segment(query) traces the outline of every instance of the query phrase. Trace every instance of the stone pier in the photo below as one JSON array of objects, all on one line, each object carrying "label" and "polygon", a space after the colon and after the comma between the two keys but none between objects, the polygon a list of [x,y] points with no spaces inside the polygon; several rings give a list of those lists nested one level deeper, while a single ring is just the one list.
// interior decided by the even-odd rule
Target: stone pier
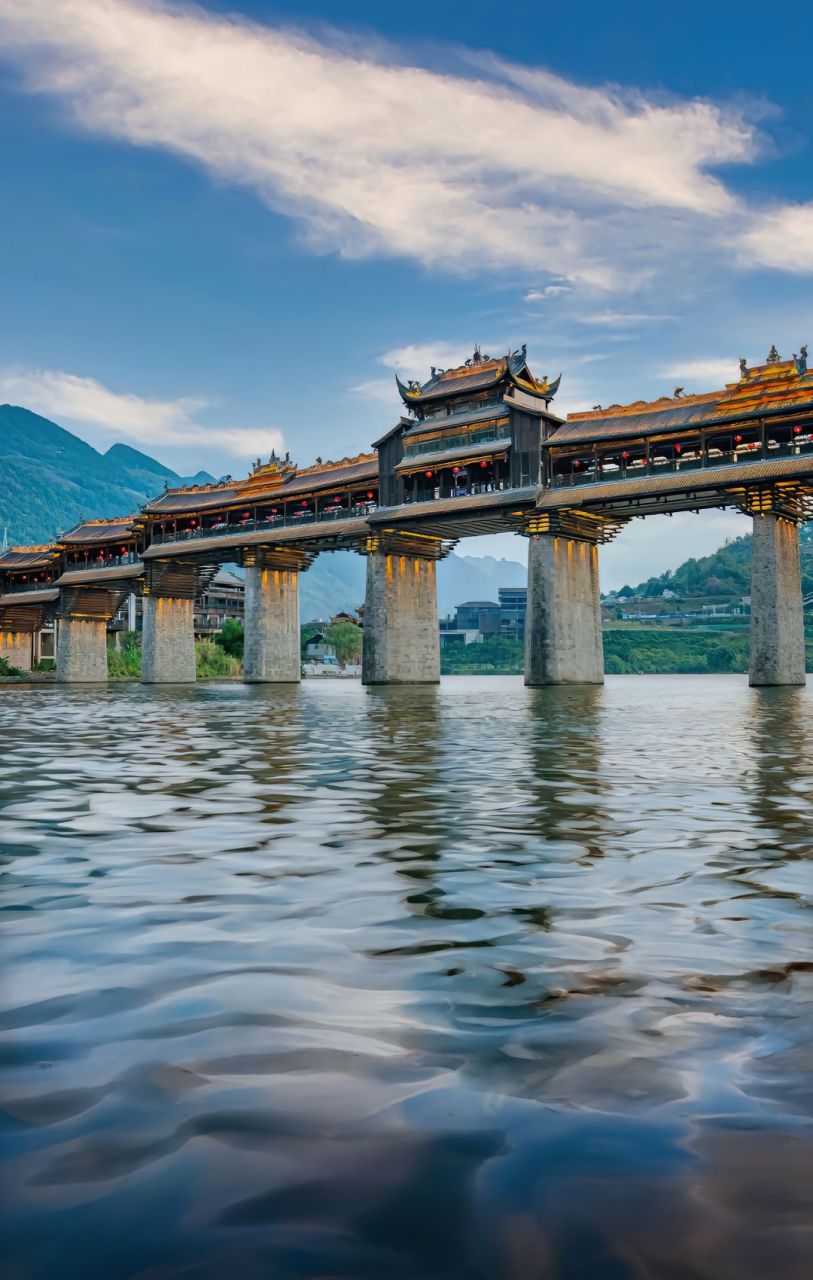
[{"label": "stone pier", "polygon": [[750,665],[749,682],[752,686],[804,685],[805,681],[805,645],[798,527],[794,522],[772,512],[753,516]]},{"label": "stone pier", "polygon": [[436,561],[379,550],[368,554],[366,597],[364,617],[362,681],[366,684],[437,683],[440,678],[440,663],[436,581]]},{"label": "stone pier", "polygon": [[27,671],[31,670],[34,647],[34,632],[4,630],[0,627],[0,657],[7,659],[10,665],[20,670]]},{"label": "stone pier", "polygon": [[56,678],[58,682],[75,683],[106,682],[108,677],[106,632],[107,623],[105,618],[62,615],[56,621],[55,653],[56,659]]},{"label": "stone pier", "polygon": [[246,574],[244,627],[245,631],[244,662],[245,681],[255,683],[295,683],[301,679],[300,634],[298,572],[291,568],[280,568],[246,556],[244,560]]},{"label": "stone pier", "polygon": [[604,671],[597,546],[595,542],[553,534],[530,536],[529,547],[525,647],[525,684],[533,686],[568,684],[602,684],[604,679]]},{"label": "stone pier", "polygon": [[142,683],[194,683],[196,679],[194,628],[194,600],[190,598],[148,595],[143,598],[142,606]]}]

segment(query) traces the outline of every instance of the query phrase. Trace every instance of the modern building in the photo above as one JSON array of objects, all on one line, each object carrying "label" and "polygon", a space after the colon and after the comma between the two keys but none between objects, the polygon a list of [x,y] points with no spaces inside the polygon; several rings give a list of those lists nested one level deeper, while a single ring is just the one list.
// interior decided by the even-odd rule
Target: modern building
[{"label": "modern building", "polygon": [[456,628],[463,630],[473,630],[478,632],[483,636],[498,634],[500,629],[500,607],[497,602],[489,601],[469,601],[458,605],[456,609],[455,622]]},{"label": "modern building", "polygon": [[522,587],[499,588],[498,593],[499,597],[500,633],[503,637],[522,640],[524,638],[527,601],[527,587]]}]

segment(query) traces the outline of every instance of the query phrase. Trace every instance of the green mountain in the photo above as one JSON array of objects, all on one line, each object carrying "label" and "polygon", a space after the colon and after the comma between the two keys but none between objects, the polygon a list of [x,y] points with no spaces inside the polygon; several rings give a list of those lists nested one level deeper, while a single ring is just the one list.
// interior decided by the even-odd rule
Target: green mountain
[{"label": "green mountain", "polygon": [[102,454],[81,439],[47,419],[19,406],[1,405],[0,410],[0,532],[5,526],[11,545],[48,542],[81,519],[127,515],[137,510],[146,500],[162,490],[165,483],[172,485],[213,480],[205,471],[186,479],[139,451],[118,443]]},{"label": "green mountain", "polygon": [[[680,598],[693,597],[717,597],[723,599],[750,594],[752,539],[750,534],[728,541],[714,553],[705,557],[687,560],[675,570],[651,578],[635,587],[625,586],[617,594],[622,597],[636,596],[647,599],[661,597],[666,589]],[[802,526],[800,533],[803,592],[806,597],[813,592],[813,522]]]}]

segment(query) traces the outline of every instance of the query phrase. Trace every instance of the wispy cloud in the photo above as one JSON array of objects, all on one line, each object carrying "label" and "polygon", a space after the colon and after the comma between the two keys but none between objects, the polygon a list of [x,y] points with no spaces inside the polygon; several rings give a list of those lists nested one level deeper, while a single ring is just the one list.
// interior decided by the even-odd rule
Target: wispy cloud
[{"label": "wispy cloud", "polygon": [[551,284],[539,289],[532,289],[525,294],[523,300],[527,303],[531,303],[545,300],[549,298],[556,297],[573,292],[572,286],[563,284]]},{"label": "wispy cloud", "polygon": [[375,378],[364,380],[349,387],[349,391],[353,394],[391,407],[397,407],[399,400],[395,379],[391,376],[386,378]]},{"label": "wispy cloud", "polygon": [[[472,354],[475,344],[472,340],[467,343],[429,342],[409,344],[389,350],[378,357],[378,361],[403,377],[416,378],[422,381],[428,378],[431,366],[442,368],[454,368],[463,364]],[[481,349],[495,355],[502,355],[505,351],[505,345],[499,345],[493,350],[486,344],[481,344]]]},{"label": "wispy cloud", "polygon": [[794,205],[781,208],[758,217],[743,238],[743,261],[789,272],[803,274],[813,272],[813,202],[802,205]]},{"label": "wispy cloud", "polygon": [[649,324],[664,323],[675,319],[675,315],[663,314],[639,313],[606,310],[601,312],[579,316],[579,322],[583,324],[601,326],[612,328],[626,328]]},{"label": "wispy cloud", "polygon": [[739,359],[732,357],[704,357],[675,362],[666,367],[659,369],[656,376],[663,379],[674,380],[695,387],[699,391],[721,389],[727,384],[737,381],[739,377]]},{"label": "wispy cloud", "polygon": [[130,392],[116,392],[95,379],[62,371],[14,366],[0,370],[0,397],[58,421],[100,428],[108,438],[124,438],[140,446],[180,444],[205,446],[246,458],[282,446],[282,433],[274,428],[219,428],[200,425],[195,416],[211,403],[202,397],[186,397],[170,400],[146,398]]},{"label": "wispy cloud", "polygon": [[[687,238],[698,221],[710,231],[690,238],[698,251],[719,233],[721,243],[730,243],[732,225],[740,233],[751,214],[715,174],[721,165],[755,161],[760,147],[755,124],[742,110],[705,100],[668,99],[610,87],[590,89],[546,72],[481,58],[475,74],[462,57],[457,75],[406,64],[397,52],[326,38],[319,42],[300,33],[148,0],[0,0],[0,29],[5,57],[21,67],[28,90],[58,97],[81,127],[143,147],[160,147],[202,166],[217,179],[248,186],[271,208],[295,219],[312,248],[352,256],[385,252],[449,270],[517,269],[554,272],[560,280],[602,288],[626,285],[656,265],[669,263],[675,235]],[[774,266],[769,227],[760,223],[753,251]]]}]

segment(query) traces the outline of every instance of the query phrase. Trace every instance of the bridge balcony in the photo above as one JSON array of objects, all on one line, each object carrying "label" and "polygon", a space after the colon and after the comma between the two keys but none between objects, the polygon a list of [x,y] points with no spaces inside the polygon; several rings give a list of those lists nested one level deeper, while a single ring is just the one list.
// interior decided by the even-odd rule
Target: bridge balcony
[{"label": "bridge balcony", "polygon": [[813,432],[807,432],[790,443],[748,443],[732,450],[709,449],[705,456],[688,452],[679,458],[655,457],[647,461],[637,459],[598,466],[586,463],[583,469],[574,469],[571,473],[555,473],[550,480],[550,488],[573,488],[624,480],[637,480],[642,478],[695,471],[710,471],[717,468],[798,456],[813,455]]},{"label": "bridge balcony", "polygon": [[39,580],[32,580],[24,582],[9,580],[3,589],[4,593],[11,594],[21,594],[27,592],[46,590],[53,585],[53,578],[44,578]]},{"label": "bridge balcony", "polygon": [[205,526],[198,524],[195,528],[179,530],[152,531],[151,545],[172,544],[193,540],[211,538],[221,538],[227,535],[271,531],[284,528],[298,528],[317,523],[328,523],[355,518],[363,518],[378,509],[378,504],[374,500],[348,507],[339,505],[316,512],[305,508],[286,515],[280,514],[262,519],[246,518],[233,522],[221,521]]}]

